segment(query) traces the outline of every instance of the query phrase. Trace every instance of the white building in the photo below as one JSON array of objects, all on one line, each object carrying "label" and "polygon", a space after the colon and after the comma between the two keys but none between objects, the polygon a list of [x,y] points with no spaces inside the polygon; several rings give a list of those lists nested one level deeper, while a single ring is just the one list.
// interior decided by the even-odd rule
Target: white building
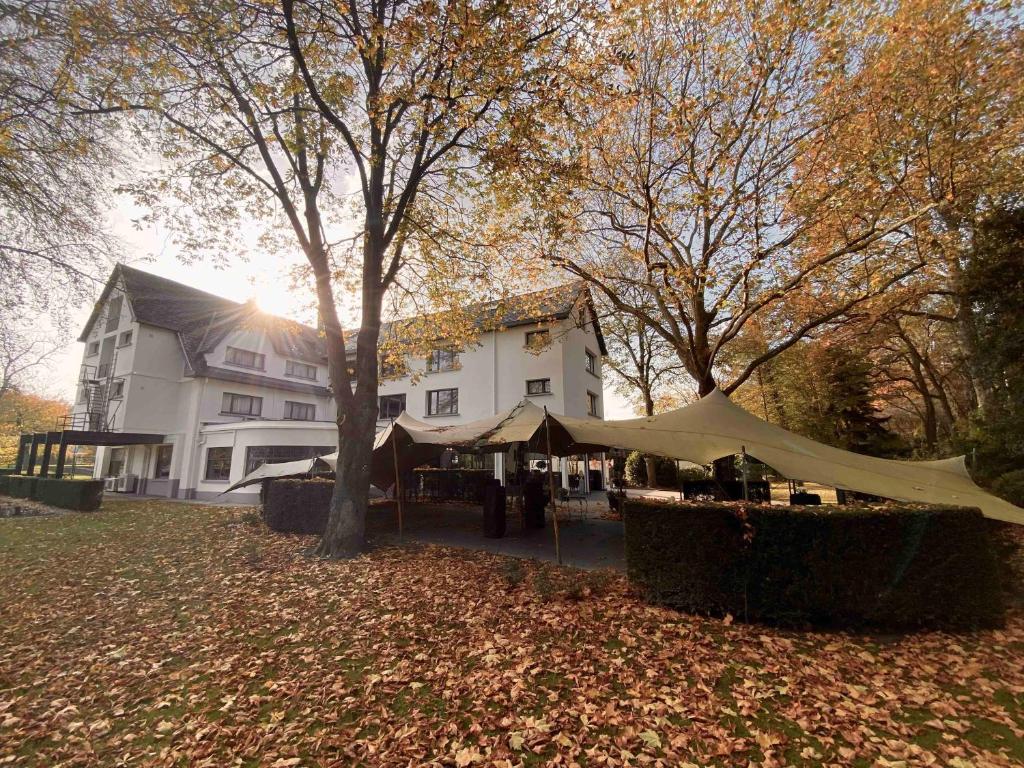
[{"label": "white building", "polygon": [[[211,499],[264,461],[287,461],[337,450],[336,410],[327,383],[327,364],[317,330],[261,313],[252,304],[240,304],[121,264],[115,268],[79,339],[85,347],[76,402],[65,428],[145,435],[145,443],[97,448],[96,477],[120,477],[122,490],[169,497]],[[527,316],[487,303],[470,308],[482,329],[474,342],[454,351],[441,345],[425,360],[406,359],[404,376],[380,380],[380,427],[404,409],[413,417],[446,425],[470,421],[508,409],[528,396],[556,413],[603,418],[602,362],[605,346],[587,289],[577,283],[524,297],[523,306],[535,307]],[[222,498],[255,502],[258,486]],[[504,477],[501,456],[494,462],[496,476]]]}]

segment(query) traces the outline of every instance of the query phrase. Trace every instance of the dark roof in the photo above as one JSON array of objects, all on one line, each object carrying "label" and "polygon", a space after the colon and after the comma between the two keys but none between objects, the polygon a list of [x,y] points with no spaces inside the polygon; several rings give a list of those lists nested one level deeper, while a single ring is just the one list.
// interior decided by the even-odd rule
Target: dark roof
[{"label": "dark roof", "polygon": [[[137,322],[177,331],[190,369],[195,373],[202,373],[207,369],[203,354],[217,346],[227,333],[240,327],[258,327],[266,331],[276,352],[281,355],[309,361],[323,361],[325,357],[319,332],[313,328],[293,321],[263,314],[252,303],[240,303],[119,263],[114,269],[79,338],[84,342],[111,290],[121,281]],[[511,298],[470,305],[466,310],[479,330],[487,330],[566,319],[584,293],[592,315],[601,353],[606,354],[605,345],[589,293],[584,283],[574,282]],[[412,320],[399,320],[382,326],[382,334],[395,331]],[[346,335],[354,351],[355,333]],[[429,322],[430,315],[415,319]]]},{"label": "dark roof", "polygon": [[[601,354],[608,354],[591,295],[584,281],[576,281],[545,289],[504,299],[477,303],[466,307],[466,313],[477,331],[486,331],[562,320],[569,317],[582,296],[590,311]],[[435,313],[382,324],[381,335],[402,333],[403,327],[409,328],[429,325],[431,318],[441,313]],[[346,334],[348,351],[354,352],[355,333]]]},{"label": "dark roof", "polygon": [[189,366],[195,372],[200,372],[205,365],[202,355],[215,347],[228,332],[241,326],[261,327],[266,330],[274,348],[280,354],[306,360],[322,360],[323,356],[317,330],[293,321],[263,314],[252,304],[235,302],[206,292],[120,263],[115,267],[78,340],[85,340],[111,290],[121,281],[137,322],[177,331]]}]

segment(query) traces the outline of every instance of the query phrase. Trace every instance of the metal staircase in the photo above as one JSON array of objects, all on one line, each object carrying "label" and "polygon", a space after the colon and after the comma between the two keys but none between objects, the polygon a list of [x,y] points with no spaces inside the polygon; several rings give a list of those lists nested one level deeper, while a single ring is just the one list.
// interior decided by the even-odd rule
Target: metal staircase
[{"label": "metal staircase", "polygon": [[123,392],[124,377],[112,374],[116,367],[116,351],[112,362],[97,366],[85,364],[81,367],[79,383],[84,391],[84,398],[77,403],[72,412],[58,419],[57,430],[113,431],[114,418],[121,404],[121,399],[111,400],[116,393]]}]

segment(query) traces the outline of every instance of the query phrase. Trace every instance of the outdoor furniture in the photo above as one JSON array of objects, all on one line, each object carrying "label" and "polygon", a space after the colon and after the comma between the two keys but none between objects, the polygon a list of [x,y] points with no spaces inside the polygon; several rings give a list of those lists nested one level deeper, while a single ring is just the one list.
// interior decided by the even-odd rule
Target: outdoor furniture
[{"label": "outdoor furniture", "polygon": [[[561,488],[559,492],[560,501],[567,502],[577,501],[579,505],[579,509],[581,520],[588,511],[588,498],[586,493],[578,489],[576,490]],[[571,510],[571,506],[568,508]]]}]

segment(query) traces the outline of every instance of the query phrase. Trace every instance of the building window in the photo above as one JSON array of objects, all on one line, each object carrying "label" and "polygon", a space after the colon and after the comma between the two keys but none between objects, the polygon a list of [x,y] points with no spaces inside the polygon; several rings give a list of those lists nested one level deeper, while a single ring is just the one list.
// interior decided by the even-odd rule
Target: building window
[{"label": "building window", "polygon": [[447,389],[435,390],[427,392],[427,415],[458,415],[458,388]]},{"label": "building window", "polygon": [[428,372],[437,372],[455,370],[458,366],[458,353],[450,349],[436,349],[432,351],[427,359],[427,368]]},{"label": "building window", "polygon": [[222,413],[229,415],[256,416],[260,416],[262,412],[262,404],[263,398],[252,396],[227,393],[223,394]]},{"label": "building window", "polygon": [[380,370],[382,378],[389,379],[396,379],[405,376],[407,372],[405,361],[401,359],[396,360],[390,357],[385,356],[382,360]]},{"label": "building window", "polygon": [[107,314],[105,328],[105,332],[116,330],[119,324],[123,301],[123,297],[119,295],[109,299],[107,306]]},{"label": "building window", "polygon": [[328,446],[249,446],[246,450],[246,459],[245,474],[248,474],[266,463],[280,463],[310,459],[316,456],[323,456],[336,452],[336,448]]},{"label": "building window", "polygon": [[526,348],[537,351],[547,348],[550,344],[550,331],[546,329],[526,332],[525,336]]},{"label": "building window", "polygon": [[595,416],[599,416],[598,410],[599,406],[598,395],[589,391],[587,393],[587,411],[588,415]]},{"label": "building window", "polygon": [[284,419],[289,420],[298,420],[311,421],[315,420],[315,405],[311,404],[289,401],[285,401]]},{"label": "building window", "polygon": [[213,481],[226,481],[230,479],[230,475],[232,456],[232,447],[212,447],[207,449],[207,458],[205,474],[205,479]]},{"label": "building window", "polygon": [[133,330],[128,330],[121,333],[118,343],[119,346],[126,346],[131,345],[133,338]]},{"label": "building window", "polygon": [[93,341],[88,344],[87,355],[90,356],[94,356],[99,353],[100,345],[100,341]]},{"label": "building window", "polygon": [[290,360],[286,360],[286,375],[289,376],[315,381],[317,378],[317,366]]},{"label": "building window", "polygon": [[122,378],[111,383],[111,387],[109,399],[118,399],[123,397],[124,391],[124,386],[125,382]]},{"label": "building window", "polygon": [[173,452],[173,445],[168,444],[157,446],[153,477],[157,479],[166,479],[170,477],[170,471]]},{"label": "building window", "polygon": [[406,394],[379,395],[379,410],[378,419],[382,420],[396,418],[406,409]]},{"label": "building window", "polygon": [[586,370],[590,373],[596,376],[597,374],[597,359],[595,354],[588,350],[585,351],[586,357]]},{"label": "building window", "polygon": [[551,383],[549,378],[540,379],[527,380],[526,385],[526,393],[529,395],[534,395],[551,394]]},{"label": "building window", "polygon": [[225,362],[234,365],[241,367],[263,370],[265,366],[265,355],[258,353],[228,346],[226,351]]},{"label": "building window", "polygon": [[109,459],[107,477],[118,477],[123,474],[125,459],[125,455],[126,449],[122,447],[111,448]]}]

